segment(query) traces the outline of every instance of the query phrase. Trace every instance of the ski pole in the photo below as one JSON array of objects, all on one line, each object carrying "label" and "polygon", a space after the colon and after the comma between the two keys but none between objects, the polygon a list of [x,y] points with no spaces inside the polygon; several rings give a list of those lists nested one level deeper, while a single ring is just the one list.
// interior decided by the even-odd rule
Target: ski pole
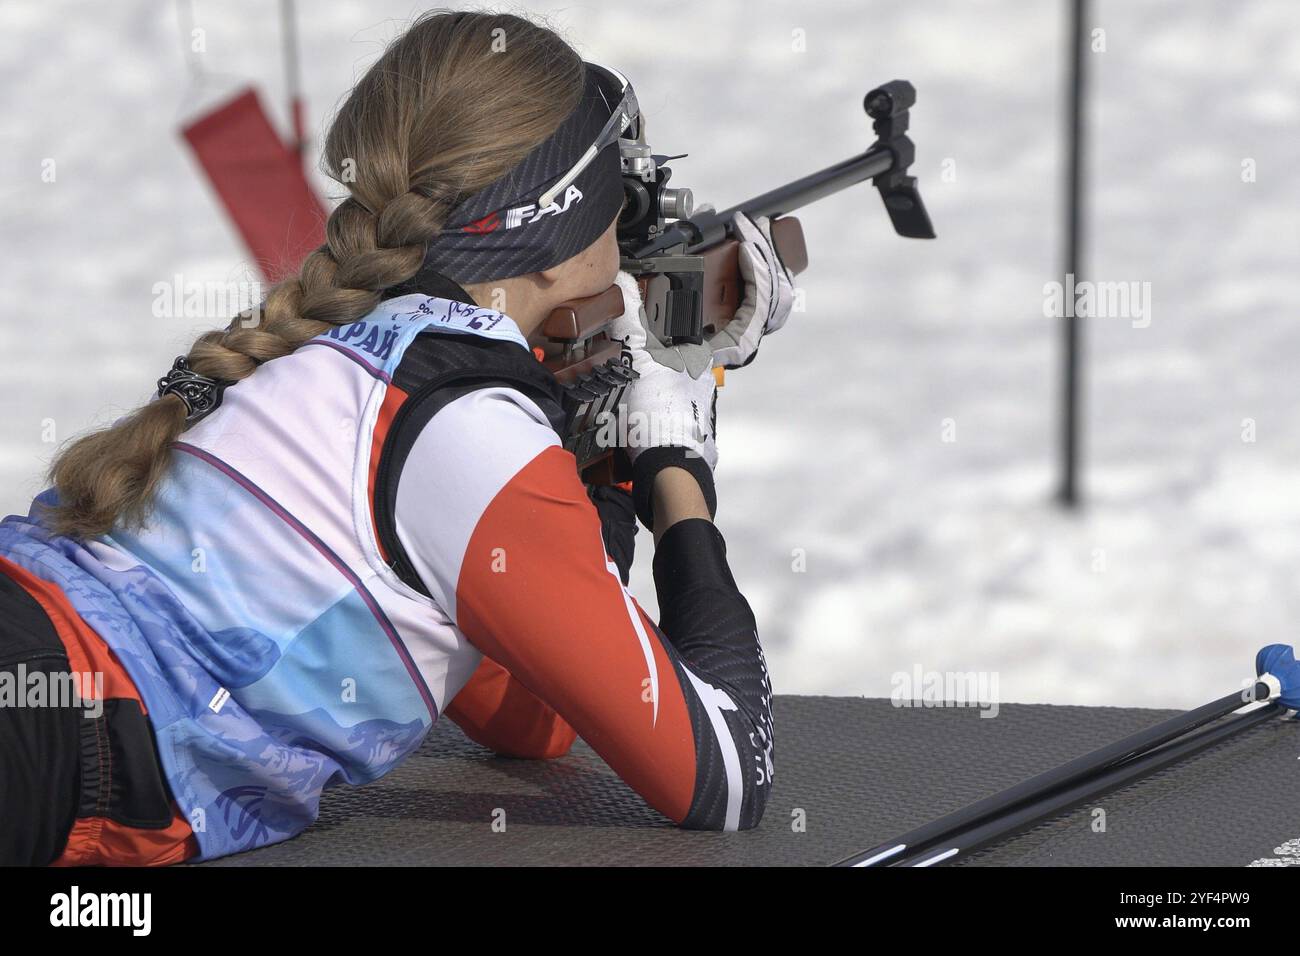
[{"label": "ski pole", "polygon": [[1052,816],[1078,803],[1133,782],[1261,723],[1286,710],[1281,704],[1273,702],[1226,721],[1219,725],[1132,758],[1064,788],[1052,791],[1040,799],[1019,805],[1006,814],[992,818],[944,839],[922,853],[901,859],[888,865],[904,867],[926,867],[945,862],[973,851],[1045,817]]},{"label": "ski pole", "polygon": [[889,865],[905,854],[913,854],[951,833],[967,828],[985,818],[1005,811],[1026,801],[1038,798],[1050,790],[1073,783],[1088,775],[1158,746],[1234,711],[1253,700],[1269,700],[1274,694],[1273,688],[1263,680],[1259,680],[1250,692],[1239,691],[1135,733],[1021,782],[905,833],[901,836],[841,860],[835,866],[858,866]]}]

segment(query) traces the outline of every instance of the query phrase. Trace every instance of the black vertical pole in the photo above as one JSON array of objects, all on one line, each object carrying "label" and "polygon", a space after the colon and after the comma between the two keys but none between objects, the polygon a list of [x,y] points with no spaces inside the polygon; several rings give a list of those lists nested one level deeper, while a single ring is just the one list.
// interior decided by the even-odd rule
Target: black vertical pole
[{"label": "black vertical pole", "polygon": [[1068,0],[1073,10],[1066,37],[1070,48],[1069,102],[1066,150],[1067,168],[1063,281],[1066,285],[1066,295],[1062,298],[1066,308],[1062,330],[1063,369],[1061,407],[1061,472],[1058,498],[1065,507],[1074,508],[1080,500],[1079,481],[1082,328],[1076,310],[1070,275],[1080,282],[1080,252],[1083,240],[1083,152],[1085,148],[1085,68],[1088,37],[1086,27],[1088,0]]}]

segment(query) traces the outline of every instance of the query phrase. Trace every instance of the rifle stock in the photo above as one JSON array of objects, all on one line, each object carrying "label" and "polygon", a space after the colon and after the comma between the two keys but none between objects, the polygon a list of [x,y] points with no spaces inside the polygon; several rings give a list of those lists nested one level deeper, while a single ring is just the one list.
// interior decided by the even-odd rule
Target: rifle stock
[{"label": "rifle stock", "polygon": [[[616,285],[595,296],[568,301],[553,309],[540,328],[547,342],[542,347],[542,361],[579,404],[585,401],[587,408],[578,410],[579,419],[572,445],[583,480],[590,484],[616,483],[630,478],[627,463],[610,448],[603,447],[594,439],[600,413],[610,409],[621,395],[621,388],[612,398],[602,392],[597,370],[622,362],[620,343],[609,336],[608,326],[625,312],[622,292]],[[729,238],[701,251],[705,268],[704,320],[706,333],[712,335],[732,320],[743,298],[744,282],[739,266],[739,241]],[[794,275],[807,268],[808,258],[801,224],[796,217],[781,217],[772,221],[772,237],[783,262]],[[644,299],[648,299],[648,284],[653,281],[665,281],[658,277],[644,276],[637,279]]]},{"label": "rifle stock", "polygon": [[[547,341],[544,362],[562,383],[566,384],[612,355],[618,356],[617,344],[610,350],[607,326],[623,314],[623,298],[616,285],[595,296],[567,301],[556,307],[540,328]],[[739,241],[729,238],[699,252],[704,258],[705,271],[703,308],[706,334],[713,334],[725,327],[733,318],[743,299],[744,283],[739,266]],[[808,267],[808,255],[802,227],[797,217],[788,216],[772,220],[773,240],[779,255],[792,274],[799,274]],[[644,299],[654,277],[641,275],[637,280]]]}]

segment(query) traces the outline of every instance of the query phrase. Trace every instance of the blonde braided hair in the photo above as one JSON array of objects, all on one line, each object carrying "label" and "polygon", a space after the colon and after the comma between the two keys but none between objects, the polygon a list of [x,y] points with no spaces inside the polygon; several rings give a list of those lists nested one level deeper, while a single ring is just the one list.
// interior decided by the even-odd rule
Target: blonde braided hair
[{"label": "blonde braided hair", "polygon": [[[583,90],[582,58],[554,31],[511,14],[429,11],[392,43],[352,90],[333,121],[325,143],[323,168],[351,193],[328,217],[325,245],[306,256],[297,275],[279,282],[267,295],[255,325],[246,311],[223,329],[202,334],[188,351],[188,364],[198,375],[234,382],[253,374],[262,363],[287,355],[318,334],[362,318],[377,306],[384,290],[409,280],[420,269],[426,244],[437,235],[457,202],[500,178],[549,135],[576,106]],[[105,534],[118,524],[136,528],[146,522],[155,490],[171,463],[170,447],[186,428],[187,407],[178,396],[168,394],[135,410],[113,425],[77,439],[59,453],[49,472],[59,500],[42,515],[43,524],[58,533],[81,537]]]}]

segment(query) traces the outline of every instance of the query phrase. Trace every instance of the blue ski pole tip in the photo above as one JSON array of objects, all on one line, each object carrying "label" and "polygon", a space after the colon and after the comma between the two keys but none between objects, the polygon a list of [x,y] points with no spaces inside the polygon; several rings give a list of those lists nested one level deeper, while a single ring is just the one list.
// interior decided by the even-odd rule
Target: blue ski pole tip
[{"label": "blue ski pole tip", "polygon": [[1264,647],[1256,656],[1256,670],[1259,677],[1270,673],[1278,682],[1281,688],[1275,699],[1288,708],[1300,710],[1300,663],[1296,659],[1292,648],[1286,645],[1275,644]]}]

